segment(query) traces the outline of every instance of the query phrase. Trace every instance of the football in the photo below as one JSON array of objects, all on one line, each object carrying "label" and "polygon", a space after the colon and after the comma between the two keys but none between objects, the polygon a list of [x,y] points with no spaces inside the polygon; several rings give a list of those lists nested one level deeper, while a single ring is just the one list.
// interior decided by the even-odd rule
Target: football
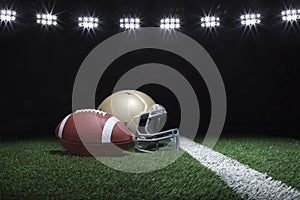
[{"label": "football", "polygon": [[83,110],[79,110],[65,117],[58,125],[55,131],[56,136],[64,148],[65,147],[72,155],[87,156],[111,156],[120,155],[123,151],[123,149],[129,148],[132,144],[132,135],[124,124],[119,120],[113,116],[104,112],[98,110],[90,109],[85,109]]}]

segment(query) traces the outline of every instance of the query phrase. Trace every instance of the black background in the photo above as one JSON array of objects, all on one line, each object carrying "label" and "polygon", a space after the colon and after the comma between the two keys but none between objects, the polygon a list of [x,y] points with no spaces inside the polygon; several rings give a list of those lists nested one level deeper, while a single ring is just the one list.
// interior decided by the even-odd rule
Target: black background
[{"label": "black background", "polygon": [[[280,13],[283,9],[293,7],[300,8],[294,1],[235,1],[231,0],[223,1],[169,0],[160,1],[156,0],[100,0],[70,0],[48,1],[33,0],[29,1],[14,0],[16,1],[0,1],[1,8],[7,7],[17,10],[18,16],[16,23],[6,26],[2,23],[0,27],[1,96],[0,100],[1,108],[1,123],[0,138],[25,137],[35,135],[52,135],[55,127],[62,118],[72,110],[71,105],[72,89],[76,74],[81,64],[90,51],[102,41],[121,31],[118,22],[121,17],[130,15],[139,16],[143,22],[142,26],[159,26],[160,17],[171,15],[180,16],[182,23],[181,31],[199,42],[208,52],[216,63],[223,78],[226,89],[228,102],[228,109],[226,122],[223,134],[234,134],[239,135],[246,134],[277,135],[299,137],[300,124],[299,126],[300,97],[299,93],[300,33],[299,24],[288,25],[282,22]],[[201,77],[194,73],[191,66],[183,59],[168,52],[148,49],[128,53],[119,58],[109,67],[99,85],[96,97],[96,104],[100,103],[111,92],[114,81],[121,75],[133,67],[144,63],[153,62],[162,63],[173,67],[187,77],[197,92],[199,100],[202,118],[200,125],[199,134],[204,134],[208,126],[210,115],[210,101],[206,86]],[[168,126],[176,126],[179,122],[180,111],[178,107],[178,103],[171,91],[161,86],[153,84],[140,87],[142,91],[149,93],[158,102],[165,106],[169,113],[169,120]],[[91,13],[100,18],[100,28],[94,32],[87,33],[77,28],[77,17]],[[43,12],[51,10],[59,16],[59,27],[46,29],[35,23],[35,16],[37,12]],[[246,29],[240,25],[239,16],[247,11],[257,11],[262,14],[262,24],[254,29]],[[208,13],[220,15],[221,21],[221,27],[214,31],[206,31],[200,27],[200,17]]]}]

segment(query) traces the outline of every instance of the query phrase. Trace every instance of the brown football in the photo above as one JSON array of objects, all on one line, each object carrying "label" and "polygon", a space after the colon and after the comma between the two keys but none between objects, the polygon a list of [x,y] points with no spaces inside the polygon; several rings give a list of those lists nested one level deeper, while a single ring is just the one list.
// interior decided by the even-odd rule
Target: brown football
[{"label": "brown football", "polygon": [[56,136],[60,142],[70,153],[74,155],[85,156],[112,156],[121,155],[122,149],[126,149],[132,145],[132,138],[131,134],[127,128],[123,123],[113,116],[101,111],[92,109],[86,109],[82,110],[79,110],[67,116],[60,122],[55,131]]}]

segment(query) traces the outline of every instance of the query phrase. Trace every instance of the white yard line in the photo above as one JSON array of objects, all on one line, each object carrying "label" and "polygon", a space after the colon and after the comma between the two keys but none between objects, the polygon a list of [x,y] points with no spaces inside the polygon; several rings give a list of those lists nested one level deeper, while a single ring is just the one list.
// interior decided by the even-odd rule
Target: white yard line
[{"label": "white yard line", "polygon": [[187,152],[196,159],[203,165],[218,175],[230,187],[240,196],[247,199],[276,200],[300,200],[300,192],[297,190],[288,186],[280,181],[275,180],[271,177],[265,174],[259,172],[252,169],[248,166],[242,164],[235,160],[225,156],[193,141],[186,138],[180,137],[180,144],[181,148]]}]

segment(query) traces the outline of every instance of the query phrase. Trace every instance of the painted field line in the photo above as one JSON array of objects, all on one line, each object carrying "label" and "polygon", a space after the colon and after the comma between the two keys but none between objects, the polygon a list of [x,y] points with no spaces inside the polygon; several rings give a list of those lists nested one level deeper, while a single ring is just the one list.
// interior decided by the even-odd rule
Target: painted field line
[{"label": "painted field line", "polygon": [[196,159],[203,165],[218,175],[223,181],[237,193],[240,197],[248,199],[271,200],[300,200],[300,192],[297,190],[288,186],[280,181],[275,180],[271,177],[266,174],[261,173],[253,169],[246,165],[244,165],[235,160],[225,156],[191,140],[180,136],[180,147]]}]

